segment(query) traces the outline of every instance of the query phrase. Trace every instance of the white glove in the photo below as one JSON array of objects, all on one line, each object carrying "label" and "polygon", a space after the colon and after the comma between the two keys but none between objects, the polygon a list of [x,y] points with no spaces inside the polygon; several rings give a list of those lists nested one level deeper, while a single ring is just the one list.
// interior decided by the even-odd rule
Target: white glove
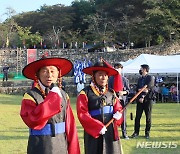
[{"label": "white glove", "polygon": [[49,91],[57,93],[62,99],[62,95],[59,88],[58,87],[54,87]]},{"label": "white glove", "polygon": [[145,98],[140,98],[139,101],[141,103],[143,103],[144,99]]},{"label": "white glove", "polygon": [[122,116],[122,112],[121,114],[118,110],[114,115],[113,113],[113,118],[117,120],[119,120]]},{"label": "white glove", "polygon": [[99,134],[104,135],[107,130],[105,126],[104,126],[99,133]]}]

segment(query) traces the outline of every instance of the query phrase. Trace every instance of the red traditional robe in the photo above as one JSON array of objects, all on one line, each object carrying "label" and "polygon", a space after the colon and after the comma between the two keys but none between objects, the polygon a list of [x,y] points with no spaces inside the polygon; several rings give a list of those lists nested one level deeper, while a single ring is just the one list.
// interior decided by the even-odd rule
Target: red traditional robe
[{"label": "red traditional robe", "polygon": [[[27,93],[26,92],[24,96],[22,102],[20,114],[23,120],[28,127],[32,129],[39,130],[43,128],[47,123],[49,119],[60,112],[61,112],[61,106],[62,98],[56,93],[50,91],[49,93],[44,100],[41,101],[43,102],[38,102],[38,106],[34,98]],[[68,146],[67,144],[68,152],[68,154],[80,154],[80,150],[79,145],[77,131],[75,121],[72,110],[70,106],[70,101],[68,97],[66,104],[67,103],[65,119],[65,132],[67,139]]]},{"label": "red traditional robe", "polygon": [[[86,132],[95,138],[97,138],[101,135],[99,133],[105,124],[98,120],[93,118],[89,113],[88,106],[88,100],[87,95],[83,92],[85,91],[81,91],[81,92],[77,99],[77,114],[80,121],[82,125]],[[114,136],[116,139],[120,137],[118,135],[118,130],[117,126],[120,126],[123,120],[123,118],[119,119],[121,120],[115,120],[114,123]],[[116,100],[113,108],[113,112],[115,113],[122,110],[122,107],[119,101],[120,100],[116,98]],[[96,91],[95,93],[97,94]],[[94,90],[95,92],[95,89]]]}]

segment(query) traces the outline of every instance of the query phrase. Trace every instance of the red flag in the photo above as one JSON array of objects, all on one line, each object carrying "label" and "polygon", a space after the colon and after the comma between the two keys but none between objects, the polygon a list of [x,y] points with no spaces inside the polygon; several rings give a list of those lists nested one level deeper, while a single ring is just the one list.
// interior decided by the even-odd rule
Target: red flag
[{"label": "red flag", "polygon": [[27,49],[27,64],[28,64],[36,60],[37,58],[37,49]]},{"label": "red flag", "polygon": [[[114,80],[113,87],[115,92],[118,92],[123,90],[123,84],[122,77],[120,73],[119,73],[115,75],[114,76]],[[109,68],[113,68],[113,66],[107,62],[102,58],[101,59]]]}]

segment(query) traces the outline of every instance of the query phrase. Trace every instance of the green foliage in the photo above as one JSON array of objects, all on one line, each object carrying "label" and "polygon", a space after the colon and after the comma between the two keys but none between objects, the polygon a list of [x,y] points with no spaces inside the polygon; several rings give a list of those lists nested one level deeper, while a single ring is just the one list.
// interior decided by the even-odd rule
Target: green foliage
[{"label": "green foliage", "polygon": [[[15,44],[17,46],[22,45],[22,41],[26,40],[26,45],[31,47],[34,43],[38,44],[41,36],[44,41],[49,47],[53,47],[57,41],[69,43],[79,41],[97,42],[99,41],[106,40],[106,42],[112,41],[119,42],[134,42],[136,47],[141,47],[159,44],[162,42],[171,41],[173,33],[173,39],[179,40],[180,26],[180,0],[134,0],[136,1],[128,0],[74,0],[71,6],[66,6],[59,4],[51,6],[43,5],[38,10],[19,14],[14,16],[10,13],[8,20],[2,24],[0,24],[0,47],[7,43],[7,39],[8,37],[11,46]],[[17,26],[24,28],[24,33],[18,38],[16,34],[16,29],[14,32],[12,27],[16,27]],[[61,34],[55,36],[53,28],[62,29]],[[162,40],[158,37],[160,36],[164,39]],[[29,28],[29,34],[26,28]],[[13,10],[9,11],[13,13]]]},{"label": "green foliage", "polygon": [[180,24],[179,19],[180,15],[180,11],[178,9],[179,4],[180,6],[180,2],[176,0],[172,1],[173,0],[161,1],[157,1],[155,2],[151,0],[149,0],[145,2],[147,3],[145,4],[149,5],[149,9],[147,9],[145,10],[146,14],[145,22],[151,30],[154,39],[155,39],[160,35],[166,40],[170,40],[170,36],[172,32],[176,34],[177,35],[179,35],[179,28],[178,28]]},{"label": "green foliage", "polygon": [[31,30],[31,27],[24,27],[24,28],[20,26],[17,26],[17,31],[21,41],[26,47],[28,47],[32,46],[36,44],[39,44],[42,38],[41,37],[39,33],[37,32],[34,34],[32,34],[30,30]]},{"label": "green foliage", "polygon": [[157,44],[161,44],[164,43],[164,39],[163,36],[159,35],[157,38],[157,42],[156,40]]}]

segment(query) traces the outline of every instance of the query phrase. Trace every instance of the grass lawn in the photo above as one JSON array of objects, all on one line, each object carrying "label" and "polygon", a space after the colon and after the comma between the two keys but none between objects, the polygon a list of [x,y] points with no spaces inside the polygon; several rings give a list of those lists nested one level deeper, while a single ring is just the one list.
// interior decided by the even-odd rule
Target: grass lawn
[{"label": "grass lawn", "polygon": [[[153,104],[152,121],[151,138],[148,140],[144,139],[145,115],[143,114],[141,121],[141,128],[140,135],[137,139],[133,139],[127,140],[121,139],[122,147],[123,145],[124,154],[176,154],[180,153],[180,104],[174,103],[159,103],[159,104]],[[0,154],[25,154],[27,145],[28,133],[28,129],[21,119],[19,115],[20,107],[22,96],[6,95],[0,94],[0,119],[1,123],[0,128]],[[75,108],[75,104],[76,98],[71,98],[71,103],[76,119],[78,131],[79,138],[81,146],[81,150],[82,154],[84,153],[83,146],[83,130],[77,118]],[[130,120],[130,112],[134,112],[133,113],[135,119],[135,104],[133,104],[128,107],[127,118],[127,125],[128,135],[131,135],[133,133],[134,121]],[[121,132],[119,128],[120,134],[121,136]],[[157,148],[151,148],[155,146]]]}]

